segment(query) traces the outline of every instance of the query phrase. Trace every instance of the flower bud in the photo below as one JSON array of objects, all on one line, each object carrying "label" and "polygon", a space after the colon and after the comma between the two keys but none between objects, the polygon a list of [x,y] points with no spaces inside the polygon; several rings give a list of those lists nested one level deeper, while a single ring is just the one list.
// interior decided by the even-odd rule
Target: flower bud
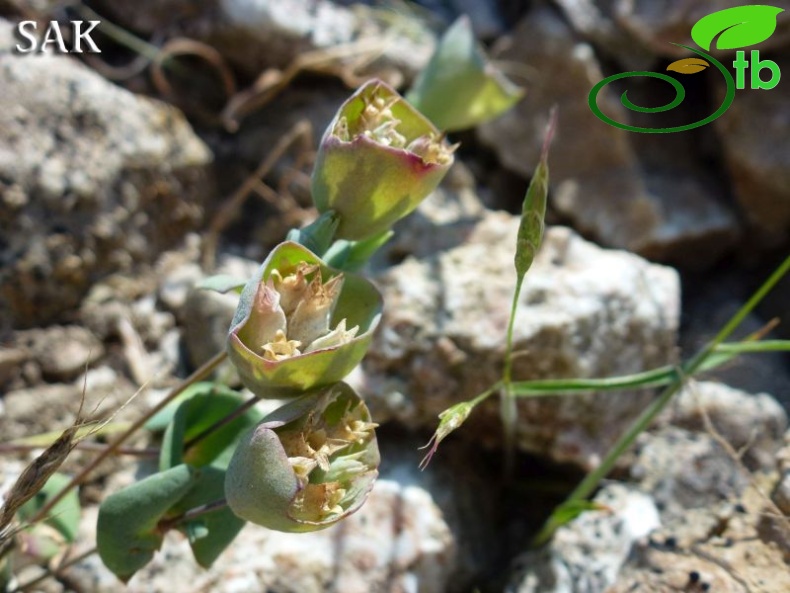
[{"label": "flower bud", "polygon": [[228,335],[228,354],[246,387],[262,398],[275,398],[293,396],[342,380],[364,357],[380,317],[382,304],[380,295],[373,285],[362,277],[332,269],[306,248],[296,243],[286,242],[276,247],[244,289]]},{"label": "flower bud", "polygon": [[326,528],[357,510],[363,504],[377,477],[380,458],[373,425],[366,405],[348,385],[340,383],[297,399],[274,412],[241,438],[228,467],[225,480],[225,494],[229,507],[238,517],[274,530],[289,532],[307,532]]},{"label": "flower bud", "polygon": [[313,201],[320,212],[333,210],[341,217],[336,236],[341,239],[362,240],[388,230],[396,221],[410,213],[437,186],[452,164],[454,147],[449,145],[433,124],[387,85],[375,80],[364,85],[343,104],[323,136],[312,178]]}]

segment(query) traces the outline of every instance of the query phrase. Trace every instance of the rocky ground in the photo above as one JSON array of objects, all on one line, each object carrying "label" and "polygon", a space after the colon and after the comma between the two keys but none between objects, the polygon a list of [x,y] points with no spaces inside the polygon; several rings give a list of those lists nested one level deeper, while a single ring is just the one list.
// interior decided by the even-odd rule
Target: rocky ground
[{"label": "rocky ground", "polygon": [[[661,70],[674,58],[698,17],[737,2],[677,0],[660,12],[649,2],[562,0],[551,2],[424,2],[428,9],[387,11],[375,3],[224,0],[196,4],[182,0],[89,3],[98,13],[155,44],[187,38],[202,45],[163,81],[148,60],[102,36],[109,49],[103,57],[21,56],[13,52],[15,22],[26,17],[68,19],[64,1],[0,1],[0,442],[65,428],[76,418],[83,395],[85,416],[122,422],[138,416],[193,370],[223,348],[236,298],[193,289],[202,278],[219,272],[246,276],[291,227],[310,220],[309,175],[313,150],[333,112],[360,80],[377,75],[405,89],[431,54],[438,32],[459,13],[471,12],[477,34],[527,95],[511,113],[453,139],[462,142],[457,163],[440,188],[406,221],[368,269],[385,296],[385,316],[371,352],[352,379],[381,425],[382,476],[362,511],[334,528],[308,535],[281,534],[249,525],[209,571],[196,567],[185,539],[171,533],[154,561],[128,583],[128,591],[432,592],[497,591],[542,593],[665,592],[784,592],[790,590],[790,361],[786,354],[750,355],[690,383],[627,455],[595,496],[601,507],[570,522],[543,550],[529,550],[529,541],[552,509],[656,395],[651,390],[520,401],[515,477],[504,480],[498,402],[488,401],[444,444],[426,472],[417,470],[421,452],[443,409],[480,392],[500,376],[514,278],[512,264],[518,208],[538,154],[549,107],[559,103],[559,127],[551,155],[552,190],[547,237],[519,301],[514,374],[518,379],[616,376],[675,363],[709,340],[789,251],[790,232],[790,83],[765,91],[740,91],[730,111],[711,125],[679,135],[634,134],[601,124],[588,109],[587,92],[602,76],[629,69]],[[80,493],[84,509],[78,553],[93,546],[97,502],[147,470],[124,457],[102,466]],[[94,555],[38,589],[45,591],[118,591],[120,584]],[[744,324],[740,336],[760,329],[775,316],[786,320],[772,335],[790,338],[790,283],[786,280]],[[790,19],[784,17],[762,52],[789,69]],[[0,492],[6,491],[29,458],[6,450],[0,457]],[[703,111],[722,90],[703,81],[678,117]],[[295,138],[256,184],[261,164],[283,137]],[[92,455],[78,449],[63,468],[76,472]],[[22,582],[42,570],[30,565],[18,571]],[[269,82],[298,71],[274,93]],[[218,375],[232,385],[238,378],[225,366]]]}]

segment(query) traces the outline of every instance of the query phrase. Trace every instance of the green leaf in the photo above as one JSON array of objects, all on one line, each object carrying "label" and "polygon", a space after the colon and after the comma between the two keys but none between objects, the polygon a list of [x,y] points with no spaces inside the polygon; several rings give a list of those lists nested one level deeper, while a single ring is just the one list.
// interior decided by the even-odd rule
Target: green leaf
[{"label": "green leaf", "polygon": [[[199,565],[208,569],[219,556],[235,538],[245,525],[245,521],[239,518],[227,507],[222,508],[209,512],[179,526],[180,530],[188,537],[194,556]],[[178,504],[175,510],[182,512],[224,499],[225,469],[213,466],[200,468],[196,483],[189,492]]]},{"label": "green leaf", "polygon": [[246,279],[240,279],[229,275],[221,274],[205,278],[196,284],[196,288],[206,290],[210,290],[221,293],[226,293],[234,291],[240,293],[247,281]]},{"label": "green leaf", "polygon": [[448,131],[467,129],[494,118],[508,110],[522,98],[524,91],[512,83],[490,64],[475,38],[468,17],[461,17],[448,29],[440,41],[434,54],[425,69],[421,72],[406,99],[430,119],[438,128]]},{"label": "green leaf", "polygon": [[[78,533],[81,510],[77,490],[73,489],[51,509],[45,522],[56,530],[69,543],[76,541]],[[47,481],[43,488],[22,506],[18,511],[19,517],[23,522],[31,519],[55,496],[71,481],[70,477],[60,473],[55,473]]]},{"label": "green leaf", "polygon": [[100,506],[97,524],[97,550],[106,567],[125,583],[152,559],[155,552],[162,546],[163,534],[157,525],[189,491],[196,481],[193,469],[183,464],[148,477],[106,498]]},{"label": "green leaf", "polygon": [[207,382],[199,382],[191,385],[185,389],[182,393],[150,419],[144,424],[145,429],[154,432],[160,432],[165,430],[171,422],[177,410],[182,403],[200,394],[223,394],[236,395],[237,392],[219,383]]},{"label": "green leaf", "polygon": [[774,33],[777,25],[777,15],[785,9],[766,5],[753,5],[734,7],[718,11],[704,17],[697,22],[692,29],[691,36],[695,43],[706,50],[710,50],[713,40],[719,35],[715,48],[722,50],[742,48],[757,44],[766,40]]},{"label": "green leaf", "polygon": [[361,241],[354,241],[340,240],[335,242],[326,253],[324,259],[329,266],[344,270],[353,272],[362,268],[374,254],[390,240],[394,235],[393,230],[388,230]]},{"label": "green leaf", "polygon": [[599,510],[611,510],[607,507],[597,502],[584,500],[569,500],[557,506],[552,513],[539,534],[535,539],[535,543],[539,545],[545,543],[553,534],[557,529],[571,522],[578,517],[584,512]]},{"label": "green leaf", "polygon": [[307,226],[301,229],[292,229],[287,236],[287,240],[295,242],[307,248],[314,253],[320,256],[324,254],[329,248],[336,234],[340,219],[334,211],[330,210],[323,213],[314,221]]},{"label": "green leaf", "polygon": [[244,432],[263,418],[263,414],[257,409],[253,407],[237,418],[217,428],[190,447],[187,451],[183,451],[184,444],[202,433],[234,412],[245,403],[242,397],[233,392],[212,392],[197,394],[180,405],[165,433],[160,454],[160,471],[184,463],[197,467],[201,467],[220,460],[220,465],[226,466],[229,461],[236,443]]}]

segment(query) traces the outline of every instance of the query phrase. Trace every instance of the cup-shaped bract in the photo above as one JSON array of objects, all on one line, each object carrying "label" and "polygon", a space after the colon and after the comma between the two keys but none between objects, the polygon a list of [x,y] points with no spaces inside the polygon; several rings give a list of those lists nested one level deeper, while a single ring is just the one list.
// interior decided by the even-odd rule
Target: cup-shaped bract
[{"label": "cup-shaped bract", "polygon": [[274,412],[241,438],[228,467],[225,480],[225,494],[229,507],[238,517],[274,530],[289,532],[308,532],[326,528],[359,509],[367,497],[377,476],[380,458],[373,424],[368,409],[358,395],[347,384],[339,383],[293,401]]},{"label": "cup-shaped bract", "polygon": [[497,117],[515,105],[524,96],[524,91],[508,80],[486,57],[474,34],[469,18],[464,16],[459,18],[446,32],[440,41],[434,54],[415,82],[414,86],[407,94],[407,99],[436,125],[445,131],[456,131],[470,128]]},{"label": "cup-shaped bract", "polygon": [[338,238],[350,240],[363,240],[388,230],[398,220],[413,211],[428,194],[435,189],[452,164],[454,147],[447,144],[443,136],[432,123],[390,87],[381,81],[374,80],[365,84],[341,106],[322,138],[312,178],[312,192],[314,203],[320,212],[334,211],[339,215]]},{"label": "cup-shaped bract", "polygon": [[331,268],[305,247],[293,242],[283,242],[275,248],[243,290],[228,336],[228,354],[245,386],[258,396],[265,398],[292,397],[342,380],[364,357],[381,316],[382,300],[376,288],[363,277]]}]

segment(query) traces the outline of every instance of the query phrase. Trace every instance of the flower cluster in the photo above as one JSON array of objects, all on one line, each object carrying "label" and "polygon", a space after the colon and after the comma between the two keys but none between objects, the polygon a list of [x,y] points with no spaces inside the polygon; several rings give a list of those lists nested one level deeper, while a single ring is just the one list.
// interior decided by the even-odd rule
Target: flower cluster
[{"label": "flower cluster", "polygon": [[453,162],[453,149],[434,126],[388,86],[376,81],[364,86],[341,107],[322,140],[313,177],[313,199],[322,216],[313,228],[304,229],[275,249],[244,288],[228,336],[228,354],[246,387],[261,398],[292,398],[291,402],[264,419],[240,439],[225,474],[225,496],[235,516],[270,528],[285,531],[308,531],[327,527],[360,507],[376,479],[379,456],[374,429],[367,407],[351,387],[341,382],[364,357],[381,314],[381,296],[371,283],[359,275],[332,267],[304,245],[321,246],[336,238],[352,253],[355,245],[368,249],[399,219],[413,210],[436,186]]}]

